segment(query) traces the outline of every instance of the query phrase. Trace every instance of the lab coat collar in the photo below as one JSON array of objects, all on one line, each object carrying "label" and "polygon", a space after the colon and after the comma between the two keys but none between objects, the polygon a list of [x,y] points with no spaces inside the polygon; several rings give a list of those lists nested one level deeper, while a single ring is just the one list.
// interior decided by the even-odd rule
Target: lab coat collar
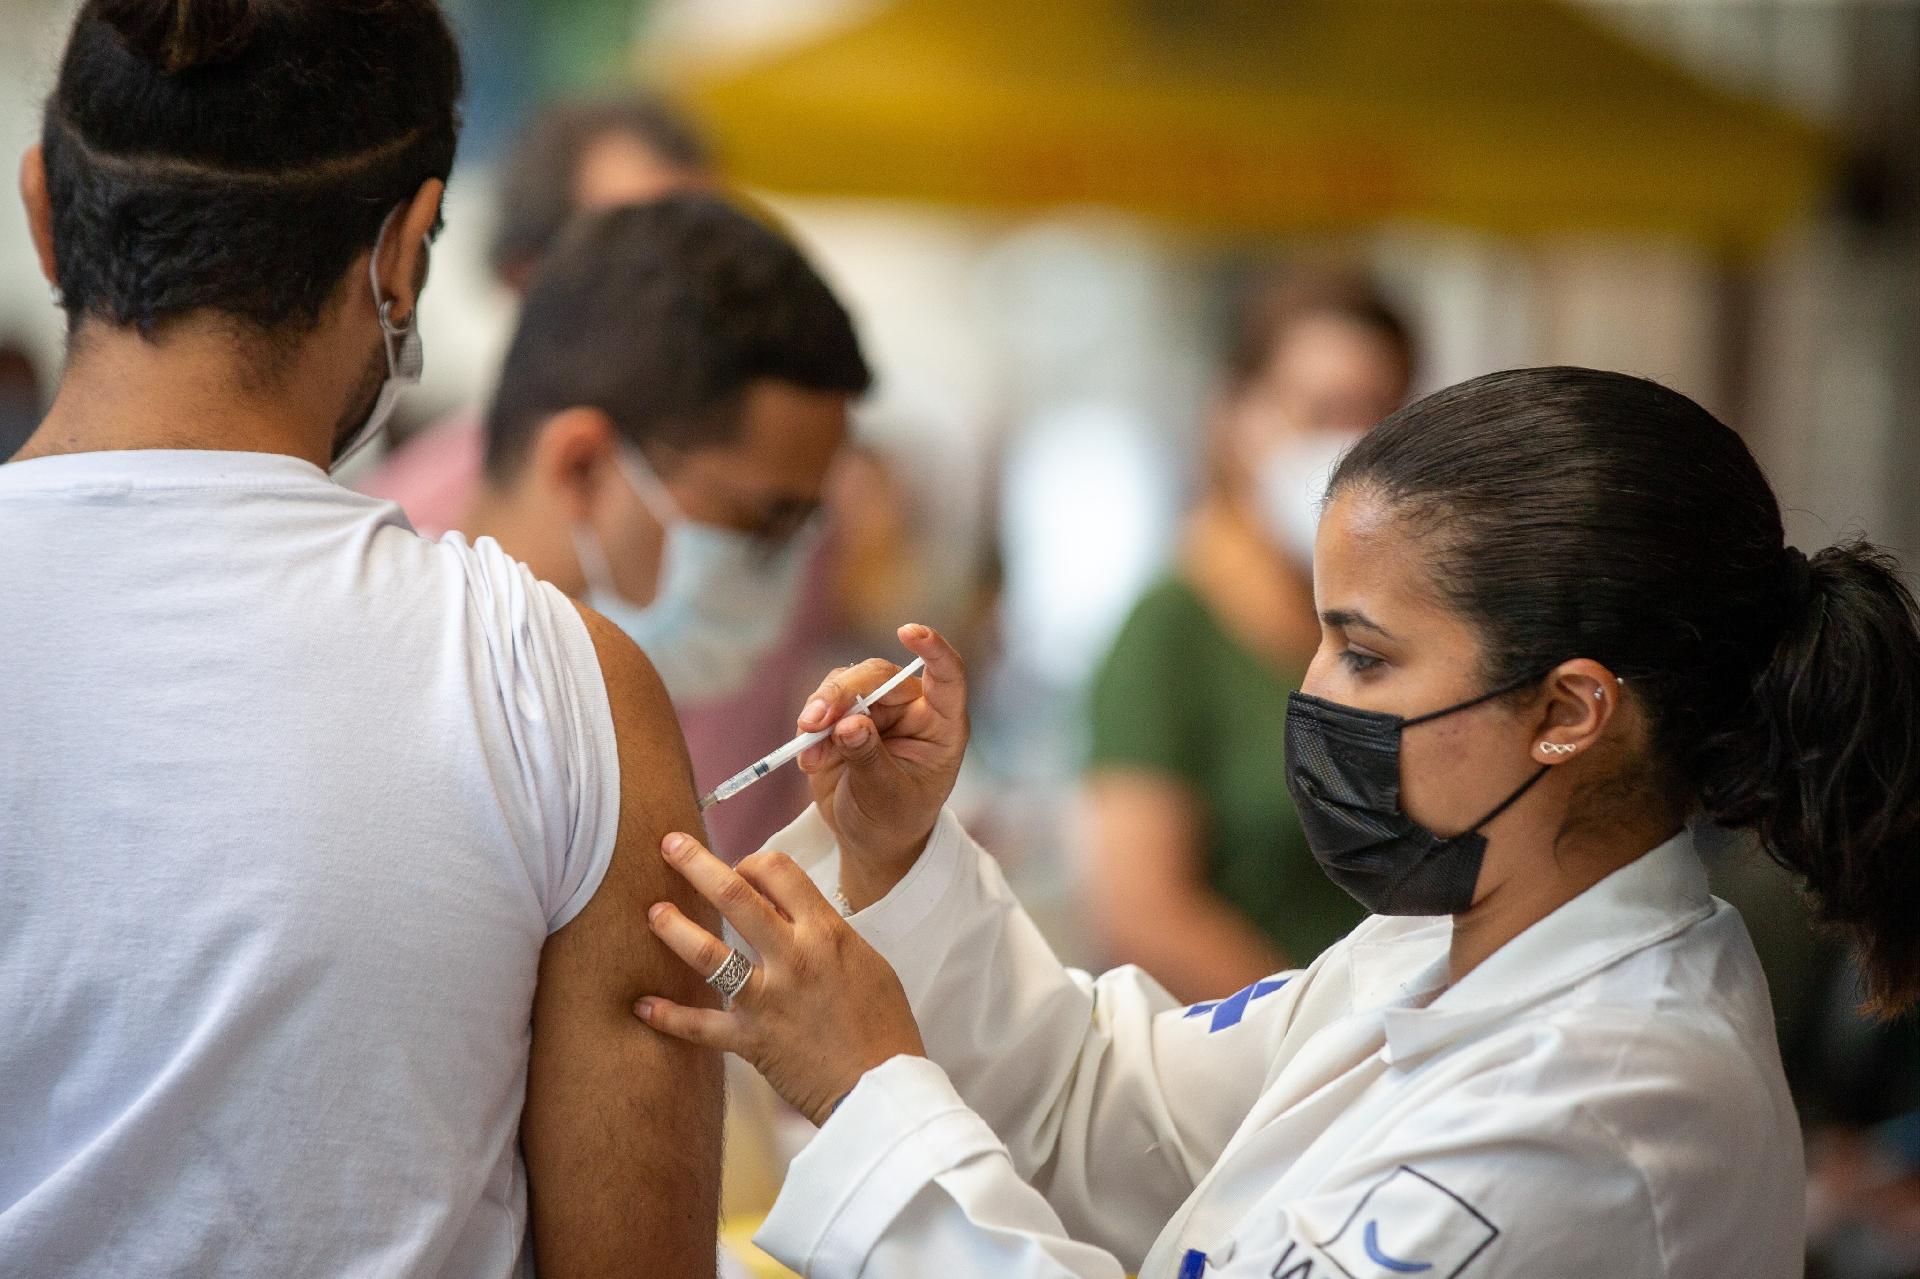
[{"label": "lab coat collar", "polygon": [[[1466,1038],[1632,954],[1675,935],[1711,914],[1714,909],[1705,871],[1685,830],[1618,870],[1519,935],[1425,1006],[1389,1006],[1383,1009],[1387,1062],[1397,1066]],[[1413,956],[1402,950],[1400,972],[1414,968],[1414,980],[1401,982],[1399,1004],[1445,980],[1444,959],[1451,921],[1425,921],[1438,926],[1439,966],[1433,963],[1435,936],[1422,926],[1400,937],[1402,944],[1420,948]],[[1363,990],[1361,969],[1367,957],[1356,952],[1355,990]]]}]

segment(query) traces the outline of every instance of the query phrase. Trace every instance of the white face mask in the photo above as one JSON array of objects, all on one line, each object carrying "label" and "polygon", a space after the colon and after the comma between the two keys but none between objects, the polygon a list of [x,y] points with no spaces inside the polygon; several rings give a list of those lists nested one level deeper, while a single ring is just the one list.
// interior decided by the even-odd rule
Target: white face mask
[{"label": "white face mask", "polygon": [[621,446],[619,466],[666,535],[655,598],[645,606],[634,605],[617,592],[603,547],[587,523],[575,523],[572,534],[588,590],[585,602],[629,635],[648,655],[675,703],[698,703],[730,696],[746,686],[760,662],[781,640],[798,595],[803,570],[816,538],[803,532],[772,552],[751,534],[685,519],[668,491],[637,451]]},{"label": "white face mask", "polygon": [[383,221],[369,264],[369,280],[378,308],[378,316],[388,368],[388,374],[366,419],[337,447],[329,469],[329,474],[336,474],[377,437],[391,416],[403,391],[419,383],[423,367],[423,350],[418,328],[417,304],[415,314],[405,325],[395,325],[391,319],[392,299],[382,299],[375,265],[389,225],[400,210],[396,207]]},{"label": "white face mask", "polygon": [[1296,435],[1270,451],[1259,464],[1255,478],[1259,513],[1270,538],[1304,567],[1312,564],[1317,529],[1329,479],[1341,456],[1361,438],[1362,431],[1317,430]]}]

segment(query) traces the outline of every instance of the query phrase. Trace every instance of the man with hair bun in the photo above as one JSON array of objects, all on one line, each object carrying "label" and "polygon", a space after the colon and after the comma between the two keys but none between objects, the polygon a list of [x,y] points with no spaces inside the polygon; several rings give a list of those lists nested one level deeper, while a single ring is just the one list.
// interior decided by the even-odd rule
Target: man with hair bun
[{"label": "man with hair bun", "polygon": [[0,1080],[0,1274],[26,1276],[509,1275],[709,1277],[715,1272],[721,1081],[719,1057],[637,1026],[626,1012],[634,994],[662,982],[696,1004],[714,995],[647,933],[642,908],[663,893],[714,919],[667,874],[658,849],[665,830],[697,822],[687,763],[660,680],[632,640],[485,541],[421,540],[388,504],[340,488],[328,473],[377,433],[424,358],[417,310],[456,140],[460,61],[444,16],[429,0],[84,0],[20,180],[37,254],[68,325],[68,362],[51,409],[0,475],[0,774]]}]

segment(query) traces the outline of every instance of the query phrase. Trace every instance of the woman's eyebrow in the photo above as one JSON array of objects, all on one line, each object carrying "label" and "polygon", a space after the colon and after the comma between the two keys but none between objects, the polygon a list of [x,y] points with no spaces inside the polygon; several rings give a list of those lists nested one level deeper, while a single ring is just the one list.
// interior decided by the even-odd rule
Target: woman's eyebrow
[{"label": "woman's eyebrow", "polygon": [[1321,615],[1323,623],[1330,627],[1344,629],[1362,629],[1371,631],[1387,639],[1395,638],[1393,634],[1358,610],[1337,609],[1324,611]]}]

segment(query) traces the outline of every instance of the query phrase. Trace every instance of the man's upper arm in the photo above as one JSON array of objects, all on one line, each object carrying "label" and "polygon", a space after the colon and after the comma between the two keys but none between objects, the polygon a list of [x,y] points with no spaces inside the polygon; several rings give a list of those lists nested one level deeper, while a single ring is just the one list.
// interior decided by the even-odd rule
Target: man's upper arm
[{"label": "man's upper arm", "polygon": [[578,915],[549,938],[542,955],[534,1004],[531,1057],[522,1138],[529,1179],[534,1253],[542,1279],[582,1275],[710,1276],[714,1274],[722,1120],[722,1069],[718,1055],[670,1039],[647,1028],[630,1011],[638,996],[656,993],[687,1004],[712,1004],[711,991],[651,934],[645,917],[649,905],[667,899],[717,933],[718,919],[665,864],[658,851],[665,832],[701,833],[685,749],[667,695],[642,652],[617,628],[583,607],[607,687],[618,745],[621,785],[620,819],[614,853],[601,885]]}]

